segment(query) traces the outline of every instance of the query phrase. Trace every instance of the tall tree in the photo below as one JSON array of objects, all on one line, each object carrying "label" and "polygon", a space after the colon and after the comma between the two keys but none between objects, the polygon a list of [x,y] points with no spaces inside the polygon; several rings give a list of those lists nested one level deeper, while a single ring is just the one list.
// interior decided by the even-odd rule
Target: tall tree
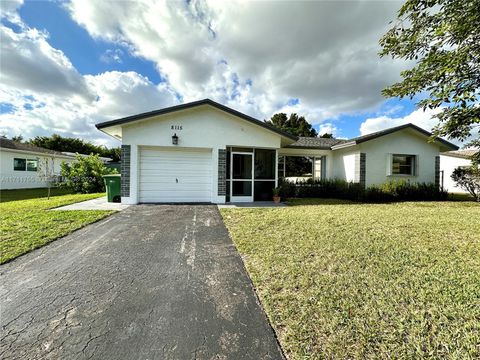
[{"label": "tall tree", "polygon": [[279,129],[296,136],[312,137],[316,137],[318,135],[316,131],[308,121],[302,116],[299,117],[296,113],[292,113],[288,118],[286,113],[277,113],[272,116],[270,120],[265,120],[265,123],[275,126]]},{"label": "tall tree", "polygon": [[12,141],[17,142],[21,142],[19,143],[23,142],[24,139],[22,135],[17,135],[12,137]]},{"label": "tall tree", "polygon": [[[395,24],[379,41],[382,48],[380,55],[414,61],[413,67],[401,73],[403,80],[383,90],[383,95],[390,97],[410,97],[425,92],[429,96],[416,103],[419,107],[432,109],[437,108],[443,109],[436,115],[439,121],[434,130],[434,136],[445,136],[456,139],[464,140],[473,135],[474,139],[469,145],[480,147],[480,106],[479,102],[480,94],[480,0],[407,0],[398,13],[398,18]],[[476,161],[480,161],[480,155],[477,155]]]},{"label": "tall tree", "polygon": [[333,134],[331,133],[325,133],[322,135],[318,137],[325,138],[333,138]]}]

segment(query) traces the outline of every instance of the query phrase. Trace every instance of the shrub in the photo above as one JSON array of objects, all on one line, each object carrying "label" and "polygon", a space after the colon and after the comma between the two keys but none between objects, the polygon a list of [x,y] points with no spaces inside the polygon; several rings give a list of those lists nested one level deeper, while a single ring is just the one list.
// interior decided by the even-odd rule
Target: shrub
[{"label": "shrub", "polygon": [[362,191],[360,184],[337,179],[325,179],[313,181],[311,180],[295,183],[297,197],[306,197],[329,198],[335,198],[351,200],[357,200]]},{"label": "shrub", "polygon": [[459,167],[454,170],[451,176],[458,186],[467,191],[478,201],[480,201],[480,169],[477,165],[473,165],[468,167]]},{"label": "shrub", "polygon": [[295,197],[296,195],[296,187],[295,183],[290,182],[283,179],[279,181],[279,186],[278,186],[280,198],[286,198]]},{"label": "shrub", "polygon": [[350,182],[338,179],[324,179],[315,181],[310,180],[293,183],[283,180],[280,185],[280,193],[282,197],[319,198],[333,198],[357,201],[372,202],[413,201],[422,201],[445,200],[448,194],[432,183],[411,183],[405,180],[392,180],[380,185],[371,186],[365,189],[358,183]]},{"label": "shrub", "polygon": [[412,183],[406,180],[392,180],[380,185],[369,186],[363,193],[362,200],[366,202],[379,202],[402,201],[432,201],[445,200],[449,196],[447,192],[442,190],[433,183]]},{"label": "shrub", "polygon": [[107,168],[97,155],[82,156],[77,153],[75,162],[69,163],[63,162],[61,165],[61,174],[64,180],[60,185],[61,187],[70,189],[78,193],[89,193],[104,192],[105,188],[104,181],[102,177],[104,175],[116,173],[116,170]]}]

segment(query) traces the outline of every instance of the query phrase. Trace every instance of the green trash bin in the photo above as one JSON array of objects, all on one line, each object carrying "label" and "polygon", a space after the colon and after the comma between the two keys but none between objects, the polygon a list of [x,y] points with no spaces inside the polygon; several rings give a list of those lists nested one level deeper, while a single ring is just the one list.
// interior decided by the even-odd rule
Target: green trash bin
[{"label": "green trash bin", "polygon": [[121,175],[119,174],[108,174],[110,175],[105,175],[103,176],[105,184],[105,186],[107,194],[107,198],[108,202],[113,202],[120,203],[121,201],[120,191],[121,183]]}]

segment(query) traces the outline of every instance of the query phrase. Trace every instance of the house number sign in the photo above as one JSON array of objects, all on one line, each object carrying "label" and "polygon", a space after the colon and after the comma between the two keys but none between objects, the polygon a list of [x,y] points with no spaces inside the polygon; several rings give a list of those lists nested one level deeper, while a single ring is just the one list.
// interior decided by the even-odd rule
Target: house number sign
[{"label": "house number sign", "polygon": [[171,130],[183,130],[182,125],[171,125]]}]

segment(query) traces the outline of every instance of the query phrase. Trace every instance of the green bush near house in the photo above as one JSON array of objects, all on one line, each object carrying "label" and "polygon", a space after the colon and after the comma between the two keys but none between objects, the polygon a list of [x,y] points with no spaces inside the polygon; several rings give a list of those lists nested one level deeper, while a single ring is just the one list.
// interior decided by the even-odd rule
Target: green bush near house
[{"label": "green bush near house", "polygon": [[314,181],[310,180],[293,183],[286,181],[282,181],[279,186],[281,196],[285,198],[330,198],[341,199],[364,202],[377,202],[410,201],[438,201],[447,199],[447,192],[440,189],[434,183],[412,183],[406,180],[392,180],[380,185],[370,186],[365,189],[358,183],[349,182],[339,179],[324,179]]},{"label": "green bush near house", "polygon": [[65,162],[61,164],[61,174],[64,180],[60,185],[62,188],[66,188],[78,193],[96,193],[105,191],[105,186],[103,177],[104,175],[117,173],[116,169],[107,168],[97,154],[92,154],[86,157],[78,154],[76,156],[76,160],[70,164]]},{"label": "green bush near house", "polygon": [[468,167],[457,167],[452,173],[451,177],[456,183],[460,187],[465,190],[478,201],[480,202],[480,166],[476,165],[472,165]]},{"label": "green bush near house", "polygon": [[405,180],[392,180],[381,185],[367,187],[363,192],[360,199],[365,202],[380,202],[403,201],[439,201],[446,200],[448,196],[447,192],[441,189],[436,185],[432,183],[411,183]]}]

